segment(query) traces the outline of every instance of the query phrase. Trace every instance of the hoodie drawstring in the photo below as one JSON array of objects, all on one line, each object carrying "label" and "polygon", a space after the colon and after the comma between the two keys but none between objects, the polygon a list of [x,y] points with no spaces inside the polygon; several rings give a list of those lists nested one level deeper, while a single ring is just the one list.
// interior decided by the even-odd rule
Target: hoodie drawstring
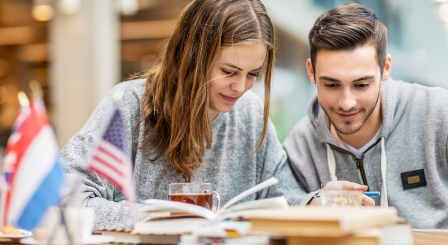
[{"label": "hoodie drawstring", "polygon": [[[380,206],[383,207],[388,207],[388,202],[386,184],[386,159],[384,137],[382,137],[381,140],[381,170],[382,180],[381,197]],[[336,170],[336,163],[335,159],[334,154],[329,144],[326,144],[327,148],[327,159],[330,175],[330,179],[333,181],[337,181]]]},{"label": "hoodie drawstring", "polygon": [[337,177],[335,173],[336,168],[336,164],[334,154],[329,145],[330,144],[326,144],[327,146],[327,160],[330,173],[330,179],[333,181],[337,181]]},{"label": "hoodie drawstring", "polygon": [[386,162],[385,145],[385,141],[383,136],[381,139],[381,167],[382,181],[381,200],[381,207],[388,207],[388,202],[386,184]]}]

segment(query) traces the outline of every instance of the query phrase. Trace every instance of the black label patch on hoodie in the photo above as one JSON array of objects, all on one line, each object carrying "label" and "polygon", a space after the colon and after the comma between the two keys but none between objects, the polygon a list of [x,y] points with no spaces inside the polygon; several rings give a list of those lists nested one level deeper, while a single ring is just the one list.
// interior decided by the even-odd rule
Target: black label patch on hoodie
[{"label": "black label patch on hoodie", "polygon": [[403,183],[403,187],[405,190],[407,189],[419,187],[426,186],[426,181],[424,173],[424,169],[420,169],[422,170],[418,170],[407,172],[401,173],[402,183]]}]

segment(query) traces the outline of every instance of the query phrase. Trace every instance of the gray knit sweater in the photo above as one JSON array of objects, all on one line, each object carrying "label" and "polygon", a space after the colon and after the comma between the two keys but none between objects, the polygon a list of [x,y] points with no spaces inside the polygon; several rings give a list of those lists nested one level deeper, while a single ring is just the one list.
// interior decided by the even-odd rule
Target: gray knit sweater
[{"label": "gray knit sweater", "polygon": [[[141,150],[137,147],[143,136],[142,124],[135,131],[135,126],[140,116],[141,108],[141,100],[145,83],[144,79],[120,83],[114,87],[98,106],[80,132],[73,136],[61,152],[60,159],[68,173],[80,176],[83,180],[82,191],[85,205],[95,209],[95,229],[125,227],[131,227],[135,221],[146,218],[141,214],[135,215],[121,193],[113,186],[103,179],[84,170],[84,165],[96,141],[99,137],[113,106],[112,94],[117,90],[122,90],[124,94],[119,109],[123,116],[126,129],[128,147],[134,167],[134,180],[138,203],[150,198],[167,199],[168,193],[168,184],[175,182],[184,182],[182,175],[176,172],[169,161],[164,156],[155,161],[149,161],[154,157],[150,152]],[[255,147],[262,129],[263,108],[260,100],[253,92],[248,91],[239,100],[229,113],[220,113],[212,122],[213,141],[211,149],[206,150],[203,159],[204,167],[199,168],[192,177],[192,182],[210,182],[221,196],[223,204],[238,194],[274,175],[280,179],[280,183],[268,189],[252,195],[242,200],[245,201],[284,195],[291,205],[297,204],[301,198],[295,194],[298,184],[292,176],[292,172],[286,160],[286,155],[278,139],[273,125],[270,121],[266,139],[259,150],[252,156],[250,155]],[[144,204],[136,204],[137,209]]]}]

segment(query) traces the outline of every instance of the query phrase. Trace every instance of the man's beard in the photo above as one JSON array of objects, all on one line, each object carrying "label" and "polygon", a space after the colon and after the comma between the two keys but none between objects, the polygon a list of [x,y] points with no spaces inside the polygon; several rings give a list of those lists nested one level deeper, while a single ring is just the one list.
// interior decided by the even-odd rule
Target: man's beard
[{"label": "man's beard", "polygon": [[[330,123],[334,126],[336,130],[339,134],[348,135],[353,134],[359,131],[363,126],[375,109],[379,101],[381,86],[380,87],[376,101],[368,110],[365,117],[359,127],[354,128],[353,126],[353,122],[349,121],[345,122],[343,126],[341,127],[333,122],[329,116]],[[332,107],[329,108],[330,112],[343,112],[347,113],[351,112],[355,112],[357,111],[359,113],[367,111],[363,107],[360,111],[357,107],[351,109],[347,111],[341,110],[341,108],[338,109],[340,110],[336,110]],[[324,110],[328,116],[329,115],[330,115],[326,110],[325,108]]]}]

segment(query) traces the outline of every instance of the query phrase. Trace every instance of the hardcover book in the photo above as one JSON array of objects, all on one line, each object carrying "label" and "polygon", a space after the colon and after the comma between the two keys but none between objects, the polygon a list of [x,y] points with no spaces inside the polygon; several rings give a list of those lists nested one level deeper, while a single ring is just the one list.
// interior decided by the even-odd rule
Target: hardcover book
[{"label": "hardcover book", "polygon": [[133,232],[132,229],[109,229],[101,230],[102,235],[112,236],[114,238],[113,243],[136,244],[176,244],[180,242],[180,234],[165,234],[161,233],[157,234],[151,234],[149,233],[145,234],[141,234]]},{"label": "hardcover book", "polygon": [[397,210],[392,207],[385,208],[375,207],[370,208],[364,207],[325,207],[303,206],[290,207],[288,210],[264,210],[248,211],[243,214],[242,219],[252,222],[252,231],[263,231],[286,236],[324,236],[335,237],[347,235],[359,229],[392,224],[396,224],[398,220]]}]

